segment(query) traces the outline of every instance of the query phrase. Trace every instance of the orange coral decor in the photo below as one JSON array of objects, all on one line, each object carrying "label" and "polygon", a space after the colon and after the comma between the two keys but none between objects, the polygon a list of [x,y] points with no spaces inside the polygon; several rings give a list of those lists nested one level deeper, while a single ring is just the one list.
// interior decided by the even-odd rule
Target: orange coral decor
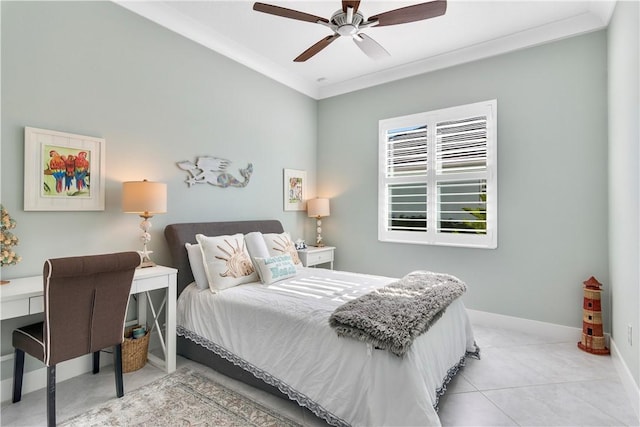
[{"label": "orange coral decor", "polygon": [[583,303],[583,327],[581,339],[577,344],[580,349],[593,354],[604,355],[610,354],[610,350],[605,345],[605,339],[603,334],[603,330],[601,308],[601,285],[593,276],[583,283],[584,296]]}]

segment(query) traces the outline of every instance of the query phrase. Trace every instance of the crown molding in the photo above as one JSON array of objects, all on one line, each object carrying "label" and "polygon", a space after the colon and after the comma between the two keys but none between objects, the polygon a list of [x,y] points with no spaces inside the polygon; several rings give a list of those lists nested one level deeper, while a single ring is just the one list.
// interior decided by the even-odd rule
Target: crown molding
[{"label": "crown molding", "polygon": [[172,8],[167,2],[152,1],[111,0],[115,3],[143,17],[204,46],[278,82],[314,99],[319,100],[418,75],[531,47],[606,28],[612,16],[616,0],[591,1],[588,11],[571,17],[449,52],[404,65],[334,83],[311,81],[304,79],[219,33]]}]

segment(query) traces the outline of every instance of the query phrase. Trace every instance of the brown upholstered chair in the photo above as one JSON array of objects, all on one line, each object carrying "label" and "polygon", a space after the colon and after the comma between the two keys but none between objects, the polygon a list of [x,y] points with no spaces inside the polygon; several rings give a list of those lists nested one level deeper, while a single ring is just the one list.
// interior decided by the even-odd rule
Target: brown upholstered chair
[{"label": "brown upholstered chair", "polygon": [[123,397],[122,358],[121,347],[128,299],[135,269],[140,265],[140,256],[135,251],[109,254],[63,258],[47,260],[44,265],[44,321],[14,330],[12,336],[13,345],[15,349],[14,369],[13,402],[19,402],[21,398],[25,352],[47,365],[47,420],[49,426],[55,426],[55,373],[57,364],[93,352],[93,374],[99,372],[99,355],[101,350],[113,346],[117,397]]}]

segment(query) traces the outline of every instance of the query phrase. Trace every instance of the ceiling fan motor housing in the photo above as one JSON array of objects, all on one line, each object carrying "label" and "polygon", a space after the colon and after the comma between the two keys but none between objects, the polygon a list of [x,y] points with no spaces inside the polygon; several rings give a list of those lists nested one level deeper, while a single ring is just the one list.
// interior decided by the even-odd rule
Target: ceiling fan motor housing
[{"label": "ceiling fan motor housing", "polygon": [[336,32],[342,36],[352,36],[357,33],[359,29],[359,25],[364,21],[363,15],[359,12],[353,13],[351,22],[349,22],[347,13],[341,10],[337,10],[332,16],[330,22],[337,27]]}]

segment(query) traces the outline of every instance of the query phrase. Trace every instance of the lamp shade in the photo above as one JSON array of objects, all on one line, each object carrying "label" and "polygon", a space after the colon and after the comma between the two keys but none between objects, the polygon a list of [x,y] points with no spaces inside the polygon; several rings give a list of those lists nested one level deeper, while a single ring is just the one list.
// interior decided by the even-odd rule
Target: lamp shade
[{"label": "lamp shade", "polygon": [[167,208],[167,188],[165,183],[153,182],[144,180],[142,181],[132,181],[123,183],[122,200],[122,211],[128,213],[146,213],[150,214],[165,213]]},{"label": "lamp shade", "polygon": [[307,200],[307,207],[308,217],[325,217],[330,216],[330,208],[329,199],[323,198],[318,198],[314,199]]}]

